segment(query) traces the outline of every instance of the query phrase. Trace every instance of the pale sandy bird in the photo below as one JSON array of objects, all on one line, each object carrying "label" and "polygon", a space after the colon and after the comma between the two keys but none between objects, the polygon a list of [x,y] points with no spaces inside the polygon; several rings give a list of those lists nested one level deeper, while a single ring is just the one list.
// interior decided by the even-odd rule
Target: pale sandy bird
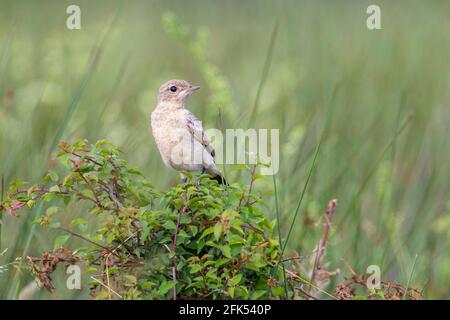
[{"label": "pale sandy bird", "polygon": [[[165,165],[178,171],[196,171],[209,174],[214,179],[222,184],[226,184],[225,180],[215,164],[215,152],[210,142],[203,129],[201,121],[194,116],[186,107],[187,98],[196,90],[201,87],[192,85],[184,80],[170,80],[163,84],[159,90],[157,105],[151,116],[151,124],[153,136]],[[183,181],[187,178],[181,174]]]}]

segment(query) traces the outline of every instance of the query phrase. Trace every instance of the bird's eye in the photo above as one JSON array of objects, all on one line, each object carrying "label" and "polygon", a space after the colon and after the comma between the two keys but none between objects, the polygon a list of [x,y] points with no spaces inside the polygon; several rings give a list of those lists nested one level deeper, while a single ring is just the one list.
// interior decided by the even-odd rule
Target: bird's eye
[{"label": "bird's eye", "polygon": [[177,87],[175,86],[171,86],[170,89],[171,92],[176,92],[177,91]]}]

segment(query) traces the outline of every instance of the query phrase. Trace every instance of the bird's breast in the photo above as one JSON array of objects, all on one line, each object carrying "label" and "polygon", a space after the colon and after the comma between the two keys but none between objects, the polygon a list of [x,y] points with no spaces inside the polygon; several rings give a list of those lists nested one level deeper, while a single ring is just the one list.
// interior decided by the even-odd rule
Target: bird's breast
[{"label": "bird's breast", "polygon": [[154,111],[151,116],[151,124],[153,133],[155,140],[160,148],[163,143],[164,147],[171,148],[173,143],[179,142],[181,138],[186,137],[189,133],[186,123],[183,117],[176,112],[172,113],[167,113]]}]

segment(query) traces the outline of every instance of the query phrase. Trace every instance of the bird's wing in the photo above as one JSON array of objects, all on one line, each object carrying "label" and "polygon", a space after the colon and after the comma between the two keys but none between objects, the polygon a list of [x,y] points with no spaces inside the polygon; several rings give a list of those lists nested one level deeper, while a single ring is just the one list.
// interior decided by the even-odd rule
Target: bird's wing
[{"label": "bird's wing", "polygon": [[196,140],[203,145],[203,146],[210,155],[215,159],[215,151],[209,139],[205,133],[202,126],[202,122],[193,115],[192,113],[188,112],[186,118],[186,122],[188,129],[195,140]]}]

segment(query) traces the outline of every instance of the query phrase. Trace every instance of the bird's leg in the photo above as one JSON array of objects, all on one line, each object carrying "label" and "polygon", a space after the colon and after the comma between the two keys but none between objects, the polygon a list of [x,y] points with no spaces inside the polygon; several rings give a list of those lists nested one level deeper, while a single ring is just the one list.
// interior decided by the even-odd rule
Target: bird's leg
[{"label": "bird's leg", "polygon": [[[201,172],[202,175],[206,173],[207,171],[208,170],[204,167],[202,167]],[[200,178],[198,181],[197,179],[196,186],[199,186],[201,181]]]}]

